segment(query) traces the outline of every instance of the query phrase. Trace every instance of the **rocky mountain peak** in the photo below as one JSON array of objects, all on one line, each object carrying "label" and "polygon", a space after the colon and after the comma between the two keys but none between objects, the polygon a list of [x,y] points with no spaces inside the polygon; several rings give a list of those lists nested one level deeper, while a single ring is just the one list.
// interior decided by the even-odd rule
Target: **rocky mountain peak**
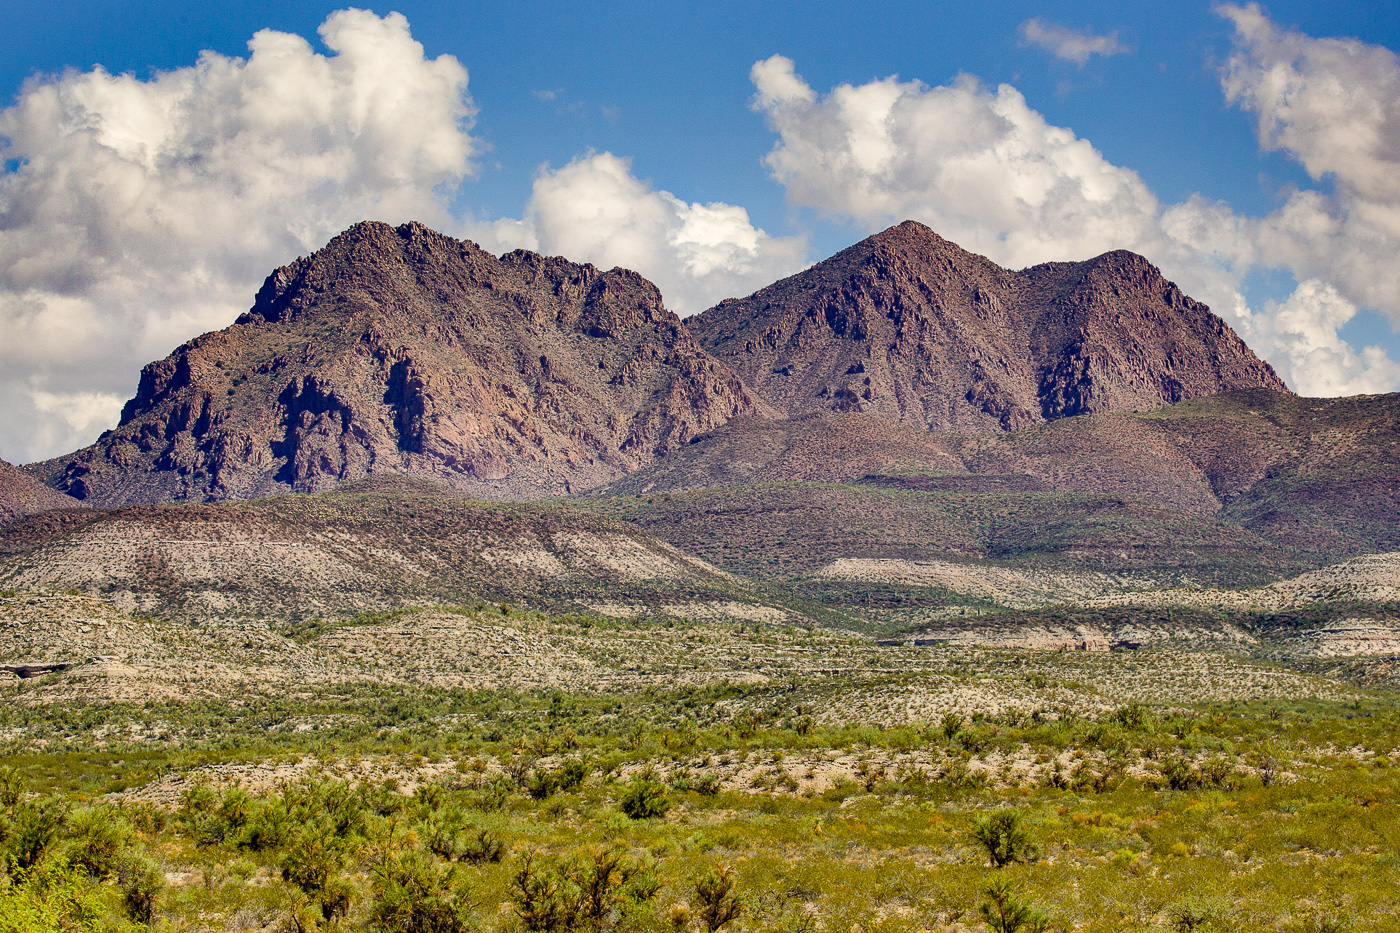
[{"label": "rocky mountain peak", "polygon": [[357,223],[316,252],[272,272],[252,305],[231,327],[199,337],[147,367],[117,429],[60,464],[54,484],[77,497],[108,504],[175,499],[241,498],[284,490],[314,491],[374,473],[423,474],[490,498],[540,498],[613,479],[737,415],[766,412],[730,369],[704,353],[648,280],[626,269],[608,270],[520,250],[498,257],[418,224]]},{"label": "rocky mountain peak", "polygon": [[868,412],[920,428],[969,433],[1015,429],[1049,419],[1097,411],[1143,409],[1238,388],[1287,388],[1210,309],[1185,296],[1142,256],[1118,250],[1081,263],[1046,263],[1016,273],[960,248],[918,222],[906,221],[746,298],[728,300],[686,322],[707,350],[733,367],[757,394],[783,413],[799,415],[815,411]]}]

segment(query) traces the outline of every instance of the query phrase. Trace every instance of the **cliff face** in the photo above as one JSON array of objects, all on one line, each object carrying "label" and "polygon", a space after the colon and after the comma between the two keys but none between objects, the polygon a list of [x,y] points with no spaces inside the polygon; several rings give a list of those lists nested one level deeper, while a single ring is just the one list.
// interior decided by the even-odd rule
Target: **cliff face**
[{"label": "cliff face", "polygon": [[229,328],[193,340],[143,371],[137,393],[125,406],[119,427],[56,466],[51,483],[76,498],[106,505],[186,499],[241,499],[284,491],[317,491],[374,473],[420,474],[487,498],[538,498],[563,494],[619,477],[737,415],[765,412],[730,369],[704,352],[646,279],[625,269],[608,271],[521,251],[498,257],[415,224],[360,223],[314,254],[275,271],[259,291],[253,308]]},{"label": "cliff face", "polygon": [[1218,316],[1183,294],[1142,257],[1120,250],[1080,263],[1049,263],[1014,272],[959,248],[911,220],[872,237],[803,272],[742,299],[729,300],[685,322],[707,350],[734,368],[754,392],[786,415],[820,411],[864,411],[921,428],[968,433],[1009,430],[1070,415],[1146,409],[1234,389],[1261,388],[1287,392],[1283,383]]}]

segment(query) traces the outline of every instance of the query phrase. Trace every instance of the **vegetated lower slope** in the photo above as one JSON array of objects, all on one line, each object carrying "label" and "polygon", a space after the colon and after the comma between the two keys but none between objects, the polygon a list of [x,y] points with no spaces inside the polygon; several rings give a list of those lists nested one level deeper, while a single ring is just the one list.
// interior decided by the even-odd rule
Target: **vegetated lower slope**
[{"label": "vegetated lower slope", "polygon": [[967,471],[946,438],[872,416],[855,414],[837,415],[815,413],[794,419],[740,418],[694,439],[686,447],[633,474],[588,493],[597,496],[625,495],[655,491],[677,491],[735,484],[795,481],[842,482],[885,471],[962,474]]},{"label": "vegetated lower slope", "polygon": [[349,485],[328,494],[282,496],[239,503],[155,505],[92,511],[84,522],[56,523],[41,514],[0,528],[0,585],[27,591],[75,589],[110,598],[120,606],[163,615],[194,617],[266,616],[295,619],[418,603],[507,598],[572,605],[603,599],[674,600],[695,596],[731,598],[746,587],[714,568],[636,529],[605,518],[547,504],[499,504],[463,499],[427,482]]},{"label": "vegetated lower slope", "polygon": [[908,220],[746,298],[728,300],[686,321],[708,351],[734,368],[750,388],[787,416],[817,411],[866,411],[919,428],[968,433],[1016,429],[1045,420],[1092,412],[1140,410],[1243,387],[1287,391],[1283,383],[1218,316],[1185,295],[1142,256],[1118,250],[1081,263],[1049,263],[1013,272],[949,243],[922,225]]},{"label": "vegetated lower slope", "polygon": [[65,494],[50,488],[4,460],[0,460],[0,524],[27,515],[51,509],[78,508],[83,504]]},{"label": "vegetated lower slope", "polygon": [[368,222],[353,226],[316,253],[272,273],[251,310],[230,327],[193,340],[144,370],[137,394],[124,407],[120,426],[86,449],[32,469],[53,486],[89,503],[109,506],[158,501],[246,499],[286,491],[319,491],[375,473],[431,476],[486,499],[542,499],[611,480],[733,417],[762,411],[732,371],[702,351],[649,281],[624,269],[607,271],[521,250],[499,257],[412,223],[395,228]]},{"label": "vegetated lower slope", "polygon": [[[1135,555],[1156,554],[1161,566],[1189,567],[1199,559],[1201,582],[1265,582],[1271,573],[1319,566],[1361,554],[1400,549],[1400,395],[1308,400],[1287,393],[1244,391],[1185,402],[1148,413],[1098,413],[992,435],[937,435],[889,426],[869,415],[814,416],[786,421],[737,420],[599,492],[643,497],[610,509],[726,566],[741,553],[747,566],[782,567],[785,574],[819,566],[825,557],[925,559],[937,554],[1024,558],[1034,555],[1124,570],[1148,565]],[[925,495],[907,531],[869,487]],[[856,482],[862,489],[801,489],[743,484],[809,479]],[[885,521],[898,546],[875,545],[858,530]],[[849,470],[820,467],[824,453],[839,443]],[[713,549],[730,533],[737,536],[726,559]],[[708,488],[710,492],[672,501],[664,493]]]},{"label": "vegetated lower slope", "polygon": [[790,580],[811,575],[837,560],[955,561],[974,575],[993,561],[1023,569],[1138,574],[1145,586],[1149,580],[1223,584],[1266,582],[1311,565],[1248,530],[1212,518],[1193,516],[1125,497],[1028,489],[1022,487],[922,490],[871,484],[792,483],[727,486],[686,491],[576,500],[578,505],[634,524],[725,569],[759,579]]},{"label": "vegetated lower slope", "polygon": [[1140,414],[1114,413],[1074,419],[989,438],[965,439],[955,448],[970,471],[978,473],[1026,473],[1059,489],[1133,496],[1195,514],[1212,514],[1324,563],[1359,554],[1400,549],[1400,394],[1333,399],[1307,399],[1281,393],[1256,391],[1229,393]]}]

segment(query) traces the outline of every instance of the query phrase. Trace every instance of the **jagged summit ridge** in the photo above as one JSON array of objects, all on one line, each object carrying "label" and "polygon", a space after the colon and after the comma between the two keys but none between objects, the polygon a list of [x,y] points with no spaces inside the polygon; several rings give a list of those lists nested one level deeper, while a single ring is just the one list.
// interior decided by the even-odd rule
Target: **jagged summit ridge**
[{"label": "jagged summit ridge", "polygon": [[117,429],[61,464],[53,484],[78,498],[109,504],[176,499],[223,499],[322,489],[378,472],[429,476],[489,498],[542,498],[616,478],[736,415],[763,412],[733,372],[702,351],[649,281],[626,269],[606,270],[521,250],[499,257],[416,224],[363,223],[351,227],[322,249],[271,273],[250,309],[229,328],[197,338],[145,369]]},{"label": "jagged summit ridge", "polygon": [[906,221],[746,298],[727,300],[686,322],[705,348],[737,371],[752,390],[780,411],[793,416],[815,411],[865,411],[921,428],[968,433],[1015,429],[1046,420],[1091,412],[1153,408],[1182,400],[1246,387],[1288,391],[1269,365],[1258,359],[1224,321],[1184,294],[1141,255],[1119,250],[1080,263],[1047,263],[1019,271],[1008,270],[952,244],[918,222]]}]

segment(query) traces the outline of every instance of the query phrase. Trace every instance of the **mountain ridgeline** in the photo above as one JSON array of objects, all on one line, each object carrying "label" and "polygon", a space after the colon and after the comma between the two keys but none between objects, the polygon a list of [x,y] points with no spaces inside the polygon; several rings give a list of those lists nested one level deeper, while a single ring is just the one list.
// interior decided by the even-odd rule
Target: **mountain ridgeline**
[{"label": "mountain ridgeline", "polygon": [[1144,410],[1234,389],[1288,390],[1223,321],[1183,294],[1140,256],[1118,251],[1081,263],[1049,263],[1014,273],[958,248],[917,223],[907,221],[745,299],[729,300],[683,323],[665,308],[657,288],[637,274],[518,251],[499,257],[412,223],[395,228],[369,221],[353,226],[316,253],[273,272],[237,323],[191,341],[147,368],[117,427],[87,449],[27,469],[64,495],[95,505],[247,499],[286,491],[318,492],[377,473],[428,477],[483,499],[539,499],[574,494],[620,479],[728,423],[827,413],[864,414],[917,429],[966,434],[998,433],[1083,413]]}]

